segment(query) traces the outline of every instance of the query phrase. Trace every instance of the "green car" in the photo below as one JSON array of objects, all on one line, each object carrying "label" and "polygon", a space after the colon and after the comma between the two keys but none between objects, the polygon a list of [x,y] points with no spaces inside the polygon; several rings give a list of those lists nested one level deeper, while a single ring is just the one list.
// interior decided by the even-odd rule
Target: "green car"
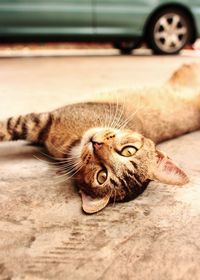
[{"label": "green car", "polygon": [[49,38],[53,36],[60,36],[69,41],[91,40],[94,41],[112,41],[114,46],[120,49],[122,53],[129,53],[142,41],[147,43],[149,47],[153,49],[155,53],[164,54],[173,54],[177,53],[188,43],[193,43],[200,34],[200,0],[106,0],[7,0],[0,0],[0,34],[1,38],[11,38],[20,36],[24,38],[33,37],[38,37]]}]

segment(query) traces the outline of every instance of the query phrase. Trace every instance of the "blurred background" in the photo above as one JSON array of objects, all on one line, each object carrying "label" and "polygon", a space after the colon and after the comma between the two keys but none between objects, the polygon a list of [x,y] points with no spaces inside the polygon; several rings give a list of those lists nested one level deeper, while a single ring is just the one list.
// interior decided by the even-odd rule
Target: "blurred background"
[{"label": "blurred background", "polygon": [[50,110],[62,105],[82,99],[97,92],[102,92],[124,88],[164,83],[175,69],[183,63],[197,62],[200,57],[200,2],[196,0],[178,0],[174,1],[162,0],[153,1],[149,0],[61,0],[57,1],[49,0],[0,0],[0,114],[1,118],[16,114],[22,114],[32,111],[41,111]]},{"label": "blurred background", "polygon": [[56,42],[62,39],[63,42],[70,41],[110,42],[111,46],[119,50],[121,54],[131,54],[133,49],[140,47],[145,44],[156,54],[177,54],[187,45],[193,45],[200,34],[200,5],[198,0],[178,0],[174,1],[164,0],[126,0],[122,1],[118,0],[60,0],[56,1],[50,0],[0,0],[0,33],[1,41],[11,41],[15,42],[19,39],[29,41],[33,39],[39,41],[44,40],[48,41],[52,39]]},{"label": "blurred background", "polygon": [[121,88],[132,88],[138,85],[143,86],[151,84],[162,84],[167,80],[173,71],[183,63],[197,62],[200,57],[200,2],[196,0],[158,0],[154,1],[148,0],[61,0],[57,1],[49,0],[0,0],[0,96],[2,101],[0,105],[0,117],[7,117],[14,114],[22,114],[32,111],[42,111],[51,110],[59,106],[85,98],[99,92],[111,91]]}]

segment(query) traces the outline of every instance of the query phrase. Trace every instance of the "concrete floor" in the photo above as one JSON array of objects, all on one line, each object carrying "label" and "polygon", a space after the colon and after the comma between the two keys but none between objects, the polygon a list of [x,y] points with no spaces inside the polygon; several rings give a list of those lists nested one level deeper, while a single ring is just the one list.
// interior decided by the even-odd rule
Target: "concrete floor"
[{"label": "concrete floor", "polygon": [[[38,149],[23,143],[1,143],[0,148],[0,279],[8,280],[51,279],[124,279],[183,280],[197,280],[200,276],[200,232],[199,228],[200,220],[200,149],[199,142],[200,132],[196,132],[162,144],[162,149],[179,162],[190,175],[192,181],[187,185],[181,188],[155,183],[151,183],[143,195],[133,201],[127,203],[111,205],[101,212],[91,216],[86,215],[81,212],[79,196],[70,184],[62,183],[56,178],[56,174],[48,168],[47,164],[36,159],[33,155],[41,156]],[[35,111],[46,111],[84,98],[97,92],[103,92],[119,88],[132,88],[139,85],[161,84],[168,79],[172,72],[182,64],[197,61],[199,57],[187,56],[161,57],[148,56],[110,56],[106,54],[97,56],[75,56],[48,58],[5,58],[0,60],[0,119],[10,116]]]}]

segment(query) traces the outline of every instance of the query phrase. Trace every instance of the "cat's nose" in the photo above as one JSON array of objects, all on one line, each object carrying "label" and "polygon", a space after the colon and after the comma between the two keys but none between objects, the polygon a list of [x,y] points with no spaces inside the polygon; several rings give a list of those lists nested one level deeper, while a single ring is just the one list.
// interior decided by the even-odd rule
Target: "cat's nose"
[{"label": "cat's nose", "polygon": [[103,145],[104,144],[96,141],[91,140],[93,147],[96,151],[102,148]]}]

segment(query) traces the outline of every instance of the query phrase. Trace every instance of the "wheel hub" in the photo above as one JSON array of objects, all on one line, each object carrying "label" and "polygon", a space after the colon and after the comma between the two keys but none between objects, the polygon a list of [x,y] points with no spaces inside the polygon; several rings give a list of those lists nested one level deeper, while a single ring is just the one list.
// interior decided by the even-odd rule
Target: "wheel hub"
[{"label": "wheel hub", "polygon": [[155,42],[159,48],[163,51],[168,53],[172,53],[177,51],[182,48],[185,44],[187,39],[187,26],[185,21],[180,15],[173,13],[168,13],[159,18],[159,19],[156,24],[154,30]]}]

